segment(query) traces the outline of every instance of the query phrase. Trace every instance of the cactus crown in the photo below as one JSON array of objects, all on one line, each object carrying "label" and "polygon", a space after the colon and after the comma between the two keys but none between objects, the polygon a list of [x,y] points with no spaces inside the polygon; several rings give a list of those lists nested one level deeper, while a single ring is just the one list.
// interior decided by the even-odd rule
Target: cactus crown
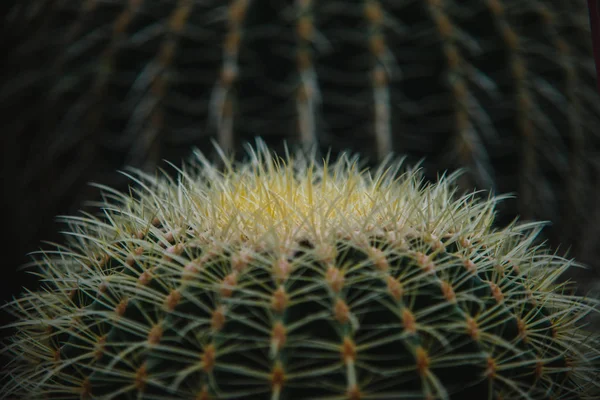
[{"label": "cactus crown", "polygon": [[27,293],[6,307],[19,318],[11,327],[18,331],[3,351],[12,357],[3,392],[33,398],[255,399],[410,399],[593,398],[599,393],[593,378],[600,356],[598,335],[586,332],[580,325],[597,303],[568,294],[565,286],[553,282],[572,263],[532,244],[540,224],[512,225],[499,231],[492,228],[496,198],[483,201],[472,195],[457,196],[452,181],[457,176],[443,177],[436,184],[424,184],[417,170],[400,173],[402,162],[386,161],[375,173],[360,170],[357,159],[344,156],[334,162],[317,163],[313,157],[276,157],[259,141],[248,162],[237,165],[223,157],[225,169],[218,169],[198,152],[198,161],[181,169],[177,180],[138,173],[129,175],[137,184],[129,195],[106,188],[102,217],[87,215],[66,218],[70,225],[68,245],[37,259],[45,290]]}]

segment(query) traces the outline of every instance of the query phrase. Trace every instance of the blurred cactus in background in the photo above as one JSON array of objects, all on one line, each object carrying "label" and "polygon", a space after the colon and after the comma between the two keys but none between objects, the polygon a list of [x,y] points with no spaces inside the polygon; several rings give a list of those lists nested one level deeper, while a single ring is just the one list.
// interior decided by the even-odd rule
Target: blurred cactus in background
[{"label": "blurred cactus in background", "polygon": [[553,224],[544,232],[550,243],[600,270],[597,247],[600,221],[599,146],[600,96],[596,90],[587,4],[582,0],[454,0],[351,1],[205,0],[24,0],[12,5],[4,20],[4,76],[0,90],[0,106],[3,112],[4,226],[13,239],[4,243],[11,267],[25,261],[24,253],[38,248],[40,239],[55,239],[53,220],[57,214],[74,213],[99,193],[86,182],[93,181],[125,188],[127,181],[115,171],[129,165],[152,172],[165,158],[178,164],[195,147],[209,153],[214,139],[227,153],[239,150],[242,144],[260,135],[273,150],[282,151],[284,140],[293,147],[317,145],[324,155],[330,148],[334,156],[346,149],[358,151],[374,165],[390,152],[407,155],[410,164],[422,159],[428,180],[447,169],[467,168],[460,186],[518,195],[500,205],[501,225],[520,215],[523,220],[550,220]]},{"label": "blurred cactus in background", "polygon": [[592,40],[593,52],[595,60],[597,80],[598,89],[600,92],[600,0],[588,0],[588,4],[590,16],[590,30]]}]

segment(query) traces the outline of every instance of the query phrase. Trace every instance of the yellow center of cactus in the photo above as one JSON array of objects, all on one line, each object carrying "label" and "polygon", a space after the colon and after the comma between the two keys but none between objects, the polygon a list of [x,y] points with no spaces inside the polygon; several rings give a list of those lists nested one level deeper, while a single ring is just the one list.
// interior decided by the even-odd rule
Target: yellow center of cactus
[{"label": "yellow center of cactus", "polygon": [[[451,183],[456,175],[444,179],[425,188],[417,171],[400,172],[402,162],[388,162],[375,172],[361,170],[356,160],[342,157],[333,163],[316,163],[314,159],[300,157],[284,160],[273,155],[259,141],[259,150],[250,152],[251,162],[236,166],[227,161],[225,168],[220,170],[205,161],[199,171],[183,172],[178,185],[152,184],[152,193],[143,193],[141,203],[121,196],[130,204],[132,213],[139,214],[139,204],[144,207],[175,234],[183,229],[192,229],[199,237],[223,244],[243,241],[257,247],[277,248],[284,252],[298,240],[308,240],[317,245],[325,246],[331,237],[354,237],[366,233],[401,237],[406,234],[419,232],[433,239],[449,234],[456,235],[468,231],[470,237],[479,237],[492,226],[494,201],[478,202],[473,194],[456,201],[455,190]],[[140,181],[153,179],[141,174]]]}]

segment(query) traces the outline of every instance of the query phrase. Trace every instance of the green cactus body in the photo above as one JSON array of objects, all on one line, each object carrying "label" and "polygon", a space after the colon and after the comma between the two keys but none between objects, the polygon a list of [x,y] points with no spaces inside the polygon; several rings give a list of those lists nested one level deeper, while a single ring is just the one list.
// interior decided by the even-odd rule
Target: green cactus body
[{"label": "green cactus body", "polygon": [[[497,0],[308,1],[238,0],[229,1],[167,0],[154,1],[132,0],[47,1],[31,0],[16,4],[5,23],[18,45],[5,56],[8,80],[0,91],[0,103],[5,110],[6,163],[15,171],[5,173],[6,190],[16,194],[5,201],[20,200],[6,205],[15,211],[12,231],[23,236],[16,242],[29,244],[23,253],[32,249],[41,237],[34,227],[59,213],[74,212],[94,194],[83,188],[90,181],[126,186],[113,172],[128,164],[151,171],[165,158],[177,164],[195,146],[209,153],[212,138],[227,152],[240,151],[241,144],[259,135],[273,148],[282,151],[284,141],[301,146],[317,145],[323,152],[360,151],[364,160],[378,161],[390,152],[407,155],[412,163],[423,158],[426,178],[434,180],[438,172],[467,166],[470,172],[462,176],[461,188],[493,189],[496,193],[518,193],[518,201],[503,202],[502,214],[508,222],[518,214],[527,219],[551,220],[556,228],[549,233],[554,246],[569,246],[582,261],[595,262],[599,216],[597,201],[599,140],[594,128],[600,124],[600,96],[595,91],[595,76],[590,44],[589,21],[585,1]],[[41,204],[39,192],[47,194]]]},{"label": "green cactus body", "polygon": [[238,165],[224,159],[225,169],[220,171],[201,155],[175,179],[137,174],[131,175],[138,184],[129,196],[106,187],[102,214],[67,218],[71,226],[68,245],[42,255],[38,261],[44,290],[26,293],[7,308],[19,318],[11,326],[17,330],[4,352],[12,357],[2,393],[22,398],[75,399],[81,398],[158,399],[588,399],[598,398],[599,335],[585,331],[582,320],[598,302],[569,294],[565,286],[553,282],[571,263],[532,244],[540,225],[512,225],[499,231],[492,228],[496,199],[483,201],[472,195],[456,196],[455,175],[427,185],[416,171],[400,172],[400,162],[385,162],[376,172],[359,171],[356,160],[345,157],[319,166],[315,159],[302,157],[281,159],[271,154],[260,140],[249,161]]}]

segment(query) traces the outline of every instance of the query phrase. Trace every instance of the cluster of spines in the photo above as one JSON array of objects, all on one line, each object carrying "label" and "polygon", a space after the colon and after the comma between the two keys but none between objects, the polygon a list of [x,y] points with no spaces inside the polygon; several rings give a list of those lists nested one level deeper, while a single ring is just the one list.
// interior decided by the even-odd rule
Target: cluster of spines
[{"label": "cluster of spines", "polygon": [[282,163],[262,149],[248,165],[235,169],[225,159],[226,173],[219,173],[205,158],[198,174],[183,173],[177,182],[141,176],[136,199],[107,189],[104,217],[70,217],[70,245],[48,254],[39,262],[47,290],[26,294],[10,308],[22,318],[14,325],[20,332],[5,350],[14,354],[12,382],[7,383],[4,391],[58,398],[124,396],[202,398],[343,398],[353,400],[409,396],[422,399],[449,398],[462,395],[489,398],[571,399],[595,396],[593,378],[598,362],[597,337],[582,330],[580,321],[597,303],[567,294],[554,281],[570,264],[532,245],[536,232],[523,225],[492,232],[493,201],[481,202],[469,195],[453,201],[449,180],[423,188],[414,172],[396,179],[399,164],[381,168],[375,175],[361,174],[345,160],[322,169],[310,163]]}]

